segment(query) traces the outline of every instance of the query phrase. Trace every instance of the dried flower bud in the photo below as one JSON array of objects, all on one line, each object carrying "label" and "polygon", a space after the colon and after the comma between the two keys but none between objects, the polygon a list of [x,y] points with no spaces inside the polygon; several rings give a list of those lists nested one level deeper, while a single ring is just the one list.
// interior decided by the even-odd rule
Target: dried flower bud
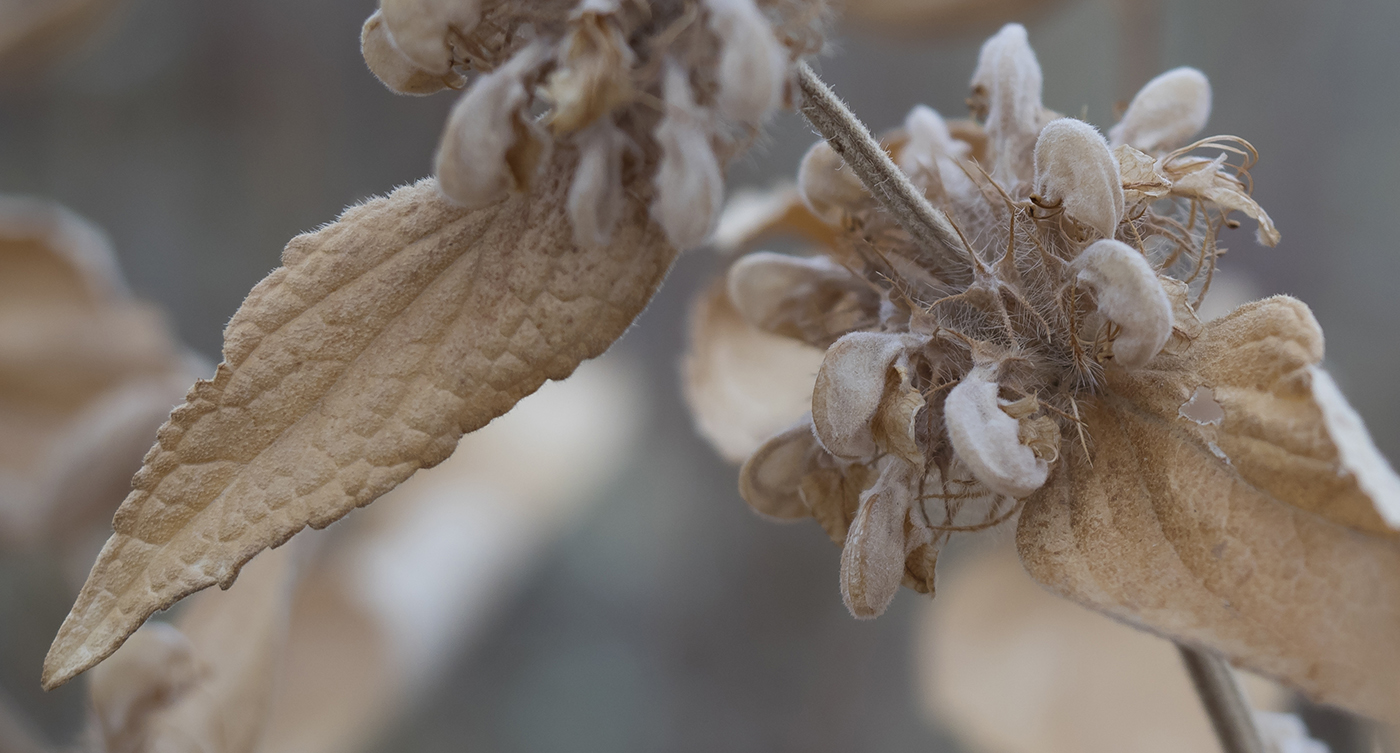
[{"label": "dried flower bud", "polygon": [[823,348],[850,331],[875,325],[879,303],[878,294],[863,280],[824,256],[803,258],[768,252],[757,252],[742,257],[731,267],[726,279],[729,298],[745,320],[758,329],[798,339]]},{"label": "dried flower bud", "polygon": [[807,469],[810,456],[817,448],[817,441],[813,433],[810,417],[805,417],[786,430],[768,439],[744,464],[741,470],[739,486],[741,495],[751,508],[763,515],[782,520],[792,520],[810,517],[811,513],[801,498],[800,490],[801,480]]},{"label": "dried flower bud", "polygon": [[818,141],[808,151],[800,164],[797,181],[800,194],[808,209],[819,218],[830,225],[839,225],[849,207],[858,206],[869,199],[869,194],[859,179],[826,141]]},{"label": "dried flower bud", "polygon": [[843,600],[854,617],[861,619],[871,619],[883,613],[895,595],[904,577],[906,556],[905,519],[912,502],[915,467],[897,458],[889,457],[881,460],[881,474],[876,484],[862,495],[856,514],[847,532],[841,560],[841,587]]},{"label": "dried flower bud", "polygon": [[477,79],[452,109],[436,158],[436,170],[441,190],[448,198],[469,208],[481,207],[502,199],[508,191],[527,189],[550,144],[549,138],[528,115],[530,80],[549,54],[542,44],[532,44],[521,51],[502,67]]},{"label": "dried flower bud", "polygon": [[431,73],[420,68],[407,58],[395,47],[383,22],[382,14],[377,11],[366,20],[362,29],[361,48],[363,58],[373,74],[390,89],[398,93],[418,96],[430,94],[461,83],[461,77],[452,71],[442,75]]},{"label": "dried flower bud", "polygon": [[719,90],[717,94],[717,108],[726,117],[745,123],[757,124],[777,109],[781,102],[787,66],[787,54],[773,32],[771,25],[751,0],[706,0],[705,5],[709,12],[709,25],[723,46],[718,69]]},{"label": "dried flower bud", "polygon": [[956,455],[968,468],[976,479],[993,492],[1015,498],[1025,498],[1044,484],[1048,475],[1048,461],[1038,456],[1032,448],[1021,443],[1021,422],[1004,411],[998,397],[998,385],[987,371],[979,368],[972,371],[949,393],[944,403],[944,412],[948,435]]},{"label": "dried flower bud", "polygon": [[576,241],[583,246],[604,245],[610,241],[612,232],[622,215],[627,200],[622,181],[622,158],[628,144],[627,136],[609,119],[602,119],[578,134],[579,159],[570,187],[567,206]]},{"label": "dried flower bud", "polygon": [[1037,140],[1034,153],[1036,190],[1042,199],[1051,203],[1062,203],[1065,213],[1110,239],[1114,237],[1124,209],[1124,194],[1117,161],[1102,135],[1089,124],[1070,118],[1061,118],[1046,125]]},{"label": "dried flower bud", "polygon": [[1095,290],[1098,310],[1118,326],[1119,332],[1112,345],[1113,359],[1126,369],[1138,368],[1148,363],[1163,347],[1171,336],[1173,327],[1172,304],[1156,273],[1141,253],[1122,242],[1107,239],[1094,242],[1074,260],[1070,271],[1076,272],[1078,280],[1088,283]]},{"label": "dried flower bud", "polygon": [[1128,145],[1145,152],[1163,152],[1183,145],[1206,125],[1211,109],[1211,88],[1205,75],[1195,68],[1181,67],[1163,73],[1146,84],[1135,96],[1120,122],[1108,132],[1113,145]]},{"label": "dried flower bud", "polygon": [[453,54],[449,40],[449,33],[465,35],[470,33],[480,21],[480,0],[381,0],[380,11],[395,47],[410,61],[423,70],[434,74],[443,75],[448,73],[453,63]]},{"label": "dried flower bud", "polygon": [[570,21],[569,30],[563,45],[565,51],[560,66],[550,75],[544,88],[546,96],[555,104],[548,121],[555,134],[572,133],[591,124],[635,97],[629,74],[636,56],[610,14],[616,12],[615,3],[597,0],[586,0]]},{"label": "dried flower bud", "polygon": [[1042,123],[1042,73],[1023,26],[1013,23],[1005,26],[982,46],[977,66],[972,79],[972,95],[970,102],[976,114],[985,118],[985,126],[994,160],[992,177],[1005,186],[1013,186],[1021,180],[1029,178],[1032,167],[1031,152]]},{"label": "dried flower bud", "polygon": [[662,150],[662,159],[655,178],[657,196],[650,209],[673,245],[682,249],[700,245],[711,231],[723,200],[723,176],[707,135],[710,114],[695,103],[686,71],[675,64],[668,64],[664,82],[666,113],[655,130],[655,137]]},{"label": "dried flower bud", "polygon": [[[907,359],[906,350],[920,343],[916,336],[865,332],[855,332],[843,337],[830,347],[818,373],[813,394],[813,426],[822,445],[835,456],[850,459],[860,459],[872,457],[881,448],[871,427],[887,398],[887,375],[899,360]],[[903,390],[889,397],[898,400],[902,398]]]}]

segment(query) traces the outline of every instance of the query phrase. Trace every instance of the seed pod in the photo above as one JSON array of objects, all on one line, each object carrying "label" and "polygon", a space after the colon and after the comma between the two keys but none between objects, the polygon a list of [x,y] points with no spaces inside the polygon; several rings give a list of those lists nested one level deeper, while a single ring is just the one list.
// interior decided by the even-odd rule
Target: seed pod
[{"label": "seed pod", "polygon": [[827,142],[818,140],[808,151],[800,164],[797,181],[800,194],[808,209],[820,219],[830,225],[839,225],[845,215],[870,200],[869,194],[859,179]]},{"label": "seed pod", "polygon": [[674,63],[668,63],[664,81],[666,113],[653,134],[662,150],[662,159],[655,177],[657,196],[651,207],[652,214],[665,231],[669,241],[679,249],[700,245],[711,232],[723,199],[723,176],[708,137],[710,114],[695,103],[686,71]]},{"label": "seed pod", "polygon": [[626,197],[622,181],[622,158],[627,145],[627,137],[606,117],[578,133],[579,159],[569,191],[567,206],[576,241],[583,246],[607,245],[626,205]]},{"label": "seed pod", "polygon": [[433,74],[420,68],[402,54],[394,45],[385,26],[380,12],[376,11],[366,21],[362,29],[361,46],[362,56],[373,74],[391,90],[401,94],[420,96],[434,93],[450,86],[459,85],[461,77],[450,71],[444,75]]},{"label": "seed pod", "polygon": [[1124,209],[1124,194],[1117,162],[1107,143],[1096,129],[1084,122],[1070,118],[1061,118],[1050,123],[1042,130],[1035,146],[1036,191],[1046,202],[1062,202],[1065,213],[1110,239],[1114,237]]},{"label": "seed pod", "polygon": [[998,395],[998,386],[986,370],[978,368],[969,373],[948,395],[944,403],[945,424],[955,454],[968,468],[976,479],[993,492],[1015,498],[1026,497],[1044,484],[1048,474],[1048,461],[1037,456],[1033,449],[1020,442],[1020,422],[1002,410]]},{"label": "seed pod", "polygon": [[531,82],[538,68],[549,56],[545,47],[537,42],[523,49],[502,67],[477,79],[452,109],[436,158],[436,170],[441,190],[448,198],[469,208],[483,207],[503,198],[508,191],[526,189],[551,143],[547,134],[528,116]]},{"label": "seed pod", "polygon": [[1147,364],[1164,346],[1171,336],[1173,327],[1172,304],[1156,273],[1140,252],[1117,240],[1101,240],[1092,244],[1075,259],[1071,266],[1078,279],[1094,288],[1099,312],[1118,325],[1119,332],[1112,345],[1113,359],[1126,369],[1138,368]]},{"label": "seed pod", "polygon": [[982,46],[972,81],[972,95],[970,102],[977,116],[985,118],[985,127],[993,160],[992,176],[1004,186],[1013,186],[1020,181],[1031,177],[1031,153],[1042,122],[1042,73],[1023,26],[1013,23],[1005,26]]},{"label": "seed pod", "polygon": [[[889,410],[903,415],[909,411],[896,407],[907,399],[907,351],[922,344],[916,336],[863,332],[856,332],[843,337],[831,346],[818,372],[813,394],[813,423],[818,438],[824,447],[835,456],[848,459],[872,458],[882,447],[891,451],[890,441],[875,434],[874,424],[878,414],[889,404]],[[896,374],[897,382],[893,389],[887,389],[889,374],[898,364],[906,369],[904,374]],[[888,420],[882,430],[899,422]]]},{"label": "seed pod", "polygon": [[719,111],[727,117],[744,123],[759,124],[781,104],[788,59],[784,49],[774,34],[770,23],[751,0],[705,0],[709,13],[709,26],[723,44],[718,72],[719,86],[716,102]]},{"label": "seed pod", "polygon": [[875,485],[862,495],[858,509],[847,533],[842,553],[840,578],[843,600],[853,616],[859,619],[871,619],[883,613],[895,595],[904,577],[906,555],[904,524],[912,500],[915,468],[908,463],[892,456],[881,460],[881,475]]},{"label": "seed pod", "polygon": [[1109,131],[1109,138],[1115,146],[1125,144],[1148,153],[1161,153],[1183,145],[1204,127],[1210,114],[1212,94],[1208,80],[1204,74],[1194,68],[1180,67],[1163,73],[1146,84],[1135,96],[1120,122]]},{"label": "seed pod", "polygon": [[453,54],[448,39],[450,31],[465,36],[475,29],[480,20],[480,0],[381,0],[380,9],[394,45],[410,61],[427,72],[439,75],[447,74],[452,66]]}]

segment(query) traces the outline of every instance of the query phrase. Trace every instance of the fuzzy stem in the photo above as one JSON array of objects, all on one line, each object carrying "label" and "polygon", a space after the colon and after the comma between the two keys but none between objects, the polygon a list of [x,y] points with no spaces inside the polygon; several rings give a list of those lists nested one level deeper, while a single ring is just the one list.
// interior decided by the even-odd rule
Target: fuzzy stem
[{"label": "fuzzy stem", "polygon": [[1225,753],[1267,753],[1255,723],[1252,710],[1244,696],[1228,663],[1216,654],[1177,643],[1180,653]]},{"label": "fuzzy stem", "polygon": [[944,213],[932,206],[896,165],[863,124],[805,62],[797,66],[797,81],[802,94],[801,112],[842,158],[871,193],[913,238],[921,246],[935,253],[940,246],[973,257],[957,231]]}]

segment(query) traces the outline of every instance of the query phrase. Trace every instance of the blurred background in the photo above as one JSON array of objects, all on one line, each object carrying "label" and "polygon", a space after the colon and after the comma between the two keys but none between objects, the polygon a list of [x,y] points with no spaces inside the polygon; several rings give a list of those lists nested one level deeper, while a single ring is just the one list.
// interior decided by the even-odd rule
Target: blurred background
[{"label": "blurred background", "polygon": [[[636,380],[621,411],[602,418],[637,425],[559,534],[508,561],[514,586],[500,592],[430,690],[360,744],[370,750],[595,751],[957,751],[964,743],[925,707],[918,632],[928,624],[923,597],[905,590],[884,617],[859,623],[846,614],[837,587],[839,552],[816,525],[777,526],[757,519],[737,496],[736,475],[696,434],[680,394],[679,369],[689,304],[723,262],[705,248],[684,255],[651,306],[608,356]],[[250,288],[276,266],[285,241],[334,218],[344,206],[426,175],[452,96],[396,97],[372,77],[359,57],[359,29],[374,0],[238,0],[217,3],[129,0],[94,22],[95,33],[60,40],[61,56],[6,59],[0,72],[0,193],[40,196],[60,202],[108,232],[132,293],[165,309],[179,341],[216,363],[224,325]],[[1177,0],[1139,3],[1098,0],[998,3],[984,0],[985,12],[930,25],[898,24],[901,34],[844,25],[818,68],[874,130],[896,126],[916,102],[959,118],[980,42],[1005,19],[1025,22],[1045,73],[1045,106],[1108,127],[1137,87],[1165,68],[1191,64],[1209,75],[1216,98],[1208,132],[1244,136],[1260,150],[1254,193],[1284,234],[1276,250],[1254,245],[1252,221],[1222,239],[1232,252],[1222,262],[1235,297],[1287,292],[1309,302],[1327,334],[1327,363],[1388,457],[1400,459],[1400,301],[1390,188],[1399,184],[1400,59],[1393,50],[1400,5],[1389,0]],[[37,736],[58,747],[75,742],[88,709],[82,681],[45,695],[37,688],[41,660],[76,591],[66,563],[40,547],[0,552],[0,694]],[[730,187],[765,187],[790,177],[814,136],[799,116],[782,114],[762,144],[732,169]],[[1304,717],[1341,752],[1356,741],[1338,716],[1312,709]],[[949,554],[944,577],[953,577],[968,554]]]}]

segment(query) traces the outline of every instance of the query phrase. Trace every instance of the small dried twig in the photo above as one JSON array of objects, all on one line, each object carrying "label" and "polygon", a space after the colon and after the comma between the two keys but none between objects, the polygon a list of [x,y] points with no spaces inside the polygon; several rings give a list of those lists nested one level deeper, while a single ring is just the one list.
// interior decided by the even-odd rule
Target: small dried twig
[{"label": "small dried twig", "polygon": [[1229,664],[1216,654],[1181,644],[1177,644],[1189,674],[1206,710],[1225,753],[1267,753],[1254,721],[1253,713],[1238,684]]}]

